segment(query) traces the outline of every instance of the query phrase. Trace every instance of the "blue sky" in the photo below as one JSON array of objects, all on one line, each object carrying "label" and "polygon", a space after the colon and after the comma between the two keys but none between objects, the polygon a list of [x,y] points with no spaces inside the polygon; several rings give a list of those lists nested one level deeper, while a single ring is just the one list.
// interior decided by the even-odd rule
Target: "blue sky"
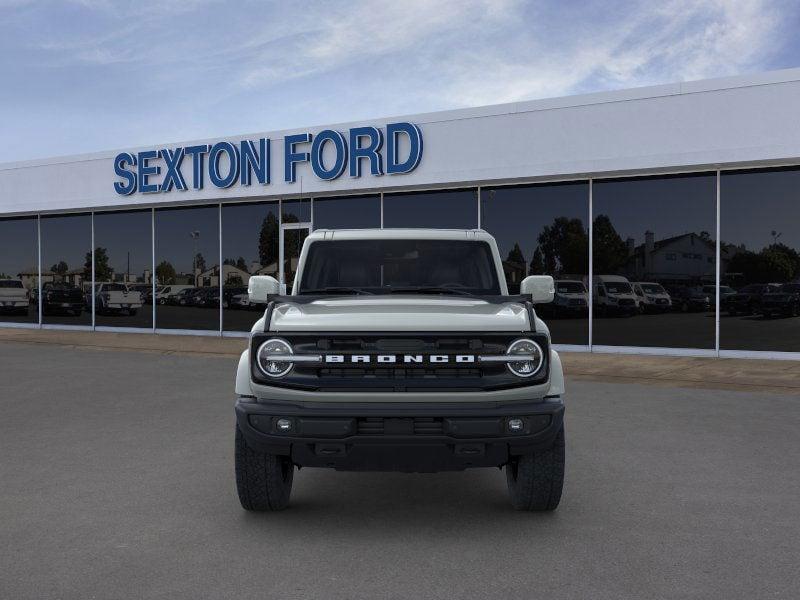
[{"label": "blue sky", "polygon": [[183,0],[173,2],[90,0],[51,2],[0,0],[0,133],[0,162],[321,124],[703,78],[800,66],[800,3],[793,1],[743,0],[590,1],[439,0],[294,2]]}]

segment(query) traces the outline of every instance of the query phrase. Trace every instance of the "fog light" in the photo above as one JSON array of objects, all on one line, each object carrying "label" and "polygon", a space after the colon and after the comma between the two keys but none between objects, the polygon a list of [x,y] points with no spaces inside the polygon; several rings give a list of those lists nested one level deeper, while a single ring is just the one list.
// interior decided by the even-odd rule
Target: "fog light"
[{"label": "fog light", "polygon": [[291,431],[293,423],[291,419],[285,418],[280,418],[276,420],[276,429],[281,432],[286,432]]},{"label": "fog light", "polygon": [[507,423],[508,430],[512,432],[519,432],[523,430],[524,426],[524,421],[520,418],[510,418]]}]

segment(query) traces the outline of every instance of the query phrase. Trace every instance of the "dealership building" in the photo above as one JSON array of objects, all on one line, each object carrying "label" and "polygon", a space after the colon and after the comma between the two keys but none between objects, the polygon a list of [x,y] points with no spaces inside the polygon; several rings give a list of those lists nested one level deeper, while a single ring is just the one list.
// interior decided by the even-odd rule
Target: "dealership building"
[{"label": "dealership building", "polygon": [[482,228],[496,237],[512,294],[527,274],[552,274],[556,281],[556,302],[540,306],[558,348],[580,351],[800,359],[800,68],[777,72],[280,131],[242,135],[0,165],[0,327],[59,328],[244,337],[259,314],[248,305],[246,288],[249,277],[268,273],[291,285],[303,239],[311,230],[353,228]]}]

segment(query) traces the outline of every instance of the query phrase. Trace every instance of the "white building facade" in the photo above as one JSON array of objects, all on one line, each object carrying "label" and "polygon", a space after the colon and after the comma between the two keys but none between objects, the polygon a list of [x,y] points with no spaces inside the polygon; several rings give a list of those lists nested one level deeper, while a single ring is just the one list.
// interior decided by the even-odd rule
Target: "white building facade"
[{"label": "white building facade", "polygon": [[[527,274],[550,273],[559,281],[583,281],[589,290],[596,275],[621,275],[635,282],[647,277],[680,295],[714,284],[742,290],[772,282],[788,297],[786,318],[766,319],[758,313],[758,292],[749,314],[728,316],[727,295],[715,294],[695,310],[618,317],[594,315],[590,305],[562,313],[545,306],[555,343],[565,349],[617,352],[800,358],[800,317],[793,315],[792,285],[800,279],[800,124],[800,69],[754,75],[275,132],[261,133],[0,165],[0,289],[21,280],[30,299],[27,307],[0,305],[0,326],[102,329],[243,336],[257,316],[237,299],[251,274],[271,273],[290,284],[303,238],[316,228],[410,227],[483,228],[497,237],[511,282]],[[77,282],[121,282],[150,303],[134,314],[97,315],[90,293],[78,315],[69,297]],[[212,295],[202,289],[174,298],[157,294],[165,286],[218,288]],[[201,304],[182,300],[208,295]]]}]

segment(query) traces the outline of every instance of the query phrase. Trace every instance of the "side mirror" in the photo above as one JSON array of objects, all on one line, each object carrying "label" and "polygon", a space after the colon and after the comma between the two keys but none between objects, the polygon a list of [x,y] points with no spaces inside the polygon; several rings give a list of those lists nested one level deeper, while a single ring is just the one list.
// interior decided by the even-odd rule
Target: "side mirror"
[{"label": "side mirror", "polygon": [[279,294],[281,290],[281,286],[276,278],[269,276],[250,276],[248,283],[248,290],[249,302],[257,304],[266,304],[268,295],[275,295]]},{"label": "side mirror", "polygon": [[531,295],[533,304],[549,303],[553,301],[555,292],[554,285],[554,281],[552,276],[542,275],[530,276],[523,279],[520,285],[520,293],[524,295]]}]

